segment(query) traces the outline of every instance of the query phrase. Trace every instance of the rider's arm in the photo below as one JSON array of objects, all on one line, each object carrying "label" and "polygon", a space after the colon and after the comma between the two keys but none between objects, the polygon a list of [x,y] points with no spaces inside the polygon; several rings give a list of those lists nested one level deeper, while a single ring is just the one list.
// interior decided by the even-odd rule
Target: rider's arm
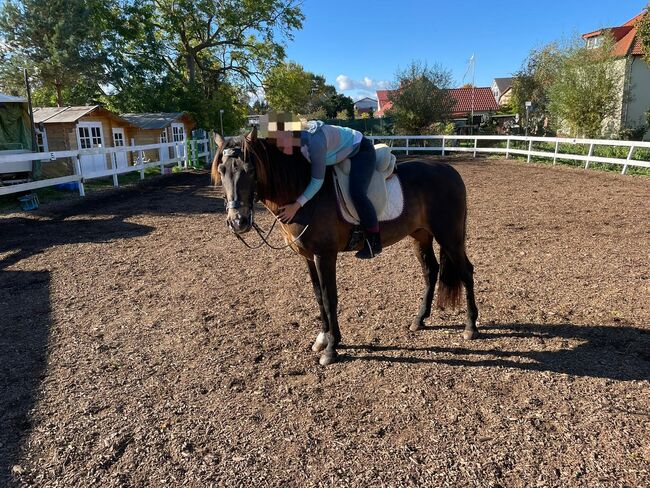
[{"label": "rider's arm", "polygon": [[324,181],[326,168],[327,141],[324,132],[320,130],[311,136],[308,149],[311,163],[311,179],[309,184],[301,196],[296,200],[302,207],[315,195],[322,186]]}]

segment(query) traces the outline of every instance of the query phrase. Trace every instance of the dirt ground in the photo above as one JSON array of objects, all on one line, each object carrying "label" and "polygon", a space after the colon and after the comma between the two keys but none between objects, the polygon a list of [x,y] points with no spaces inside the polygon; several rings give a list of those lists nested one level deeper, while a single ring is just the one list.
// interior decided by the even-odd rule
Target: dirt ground
[{"label": "dirt ground", "polygon": [[[204,173],[177,174],[156,179],[140,186],[45,206],[35,213],[3,215],[0,224],[0,486],[253,486],[648,487],[650,478],[650,178],[503,161],[457,159],[453,163],[465,179],[469,193],[469,255],[473,263],[483,339],[469,343],[461,340],[464,311],[433,313],[427,331],[408,332],[424,285],[407,240],[395,245],[371,262],[359,262],[349,253],[339,259],[340,324],[343,335],[342,361],[324,369],[309,348],[319,328],[317,308],[303,262],[289,251],[248,251],[225,229],[223,204]],[[260,224],[267,228],[271,219],[260,214]]]}]

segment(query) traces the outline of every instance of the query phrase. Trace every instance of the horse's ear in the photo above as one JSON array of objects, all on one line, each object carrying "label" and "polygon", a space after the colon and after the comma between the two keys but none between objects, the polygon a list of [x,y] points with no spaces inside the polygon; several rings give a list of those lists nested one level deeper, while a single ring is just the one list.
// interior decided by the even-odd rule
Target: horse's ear
[{"label": "horse's ear", "polygon": [[224,139],[219,133],[215,132],[214,136],[214,140],[217,145],[220,149],[223,148],[225,144],[225,140]]},{"label": "horse's ear", "polygon": [[246,136],[247,141],[250,142],[254,142],[257,138],[257,126],[254,126],[250,133]]}]

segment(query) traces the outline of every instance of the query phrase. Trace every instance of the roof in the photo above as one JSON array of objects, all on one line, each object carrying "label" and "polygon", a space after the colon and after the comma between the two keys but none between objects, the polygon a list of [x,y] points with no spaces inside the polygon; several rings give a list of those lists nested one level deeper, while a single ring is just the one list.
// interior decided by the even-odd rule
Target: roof
[{"label": "roof", "polygon": [[121,117],[130,123],[142,129],[162,129],[168,127],[173,122],[184,115],[184,112],[176,112],[174,113],[132,113],[122,114]]},{"label": "roof", "polygon": [[[498,111],[499,107],[490,87],[477,87],[475,88],[457,88],[449,90],[451,96],[455,99],[456,103],[452,110],[452,116],[458,116],[471,113],[472,109],[472,91],[474,92],[473,99],[473,108],[474,112]],[[380,104],[380,109],[377,113],[377,116],[383,116],[386,110],[389,110],[392,106],[392,102],[388,99],[392,91],[388,90],[378,90],[377,94]]]},{"label": "roof", "polygon": [[99,105],[94,105],[92,106],[79,106],[57,107],[33,107],[34,123],[73,123],[82,117],[100,107]]},{"label": "roof", "polygon": [[365,97],[360,99],[354,102],[355,104],[360,102],[365,101],[377,102],[378,101],[374,99],[369,97]]},{"label": "roof", "polygon": [[506,92],[512,85],[513,79],[514,78],[511,77],[507,78],[495,78],[494,81],[496,84],[498,89],[502,94]]},{"label": "roof", "polygon": [[641,40],[638,35],[637,24],[646,14],[646,12],[642,12],[621,26],[612,27],[598,30],[582,35],[585,40],[602,35],[605,31],[611,33],[614,39],[615,44],[613,50],[613,55],[617,57],[625,57],[629,55],[635,56],[639,56],[643,55]]},{"label": "roof", "polygon": [[1,93],[0,94],[0,103],[26,103],[27,101],[25,98],[12,96]]},{"label": "roof", "polygon": [[473,101],[473,112],[497,111],[499,109],[498,104],[490,87],[477,87],[475,88],[461,88],[451,89],[450,93],[456,101],[452,115],[464,115],[472,112],[472,99]]}]

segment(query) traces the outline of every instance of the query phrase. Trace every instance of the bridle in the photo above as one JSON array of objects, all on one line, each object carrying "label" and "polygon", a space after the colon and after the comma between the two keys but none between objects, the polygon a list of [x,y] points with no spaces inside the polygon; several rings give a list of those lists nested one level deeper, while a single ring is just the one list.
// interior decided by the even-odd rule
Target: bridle
[{"label": "bridle", "polygon": [[[257,192],[257,185],[258,181],[254,163],[252,166],[253,170],[251,174],[251,178],[253,182],[251,191],[249,193],[249,197],[248,202],[244,203],[239,200],[229,200],[224,195],[225,206],[226,210],[231,209],[238,209],[247,206],[250,210],[250,222],[251,226],[257,233],[261,239],[260,245],[250,246],[241,235],[233,231],[236,237],[248,248],[252,250],[258,249],[265,245],[274,250],[282,250],[295,244],[305,233],[309,227],[309,223],[304,227],[300,234],[289,243],[281,247],[277,247],[268,242],[268,240],[276,224],[280,219],[264,205],[274,218],[273,224],[265,236],[261,228],[257,224],[254,219],[255,209],[255,202],[260,201]],[[242,157],[243,152],[242,148],[228,148],[223,150],[222,155],[228,157]]]}]

